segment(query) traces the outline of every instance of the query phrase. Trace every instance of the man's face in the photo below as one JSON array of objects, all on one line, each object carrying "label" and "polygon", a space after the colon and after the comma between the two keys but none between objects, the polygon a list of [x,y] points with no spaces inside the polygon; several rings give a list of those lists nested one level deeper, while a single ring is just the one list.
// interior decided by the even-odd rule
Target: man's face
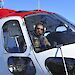
[{"label": "man's face", "polygon": [[42,35],[44,31],[44,29],[43,25],[41,25],[39,24],[36,29],[36,34],[38,35]]}]

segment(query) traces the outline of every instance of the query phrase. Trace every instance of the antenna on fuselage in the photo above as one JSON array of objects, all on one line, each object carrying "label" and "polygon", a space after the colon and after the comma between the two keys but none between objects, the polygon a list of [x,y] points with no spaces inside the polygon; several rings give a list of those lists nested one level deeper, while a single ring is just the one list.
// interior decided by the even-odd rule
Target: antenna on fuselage
[{"label": "antenna on fuselage", "polygon": [[40,0],[38,0],[38,11],[40,8]]},{"label": "antenna on fuselage", "polygon": [[4,1],[2,0],[0,0],[0,8],[3,8],[4,4]]}]

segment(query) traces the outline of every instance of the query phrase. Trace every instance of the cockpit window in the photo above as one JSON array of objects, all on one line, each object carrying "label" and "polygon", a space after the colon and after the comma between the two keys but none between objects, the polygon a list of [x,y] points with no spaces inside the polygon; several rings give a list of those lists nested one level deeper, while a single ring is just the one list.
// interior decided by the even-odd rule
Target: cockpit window
[{"label": "cockpit window", "polygon": [[8,67],[9,71],[13,74],[11,75],[35,75],[36,74],[36,70],[33,62],[31,59],[32,58],[26,57],[9,57],[8,60]]},{"label": "cockpit window", "polygon": [[22,33],[20,26],[18,21],[14,20],[11,20],[7,22],[3,25],[2,29],[3,28],[4,42],[4,47],[7,52],[14,53],[18,53],[25,52],[27,46],[26,45],[25,40]]},{"label": "cockpit window", "polygon": [[[25,18],[26,25],[29,33],[31,37],[31,34],[34,30],[35,32],[35,27],[36,23],[41,22],[43,23],[46,29],[44,33],[44,34],[50,43],[51,45],[52,46],[48,48],[50,49],[46,49],[42,51],[48,50],[54,48],[58,47],[56,45],[62,44],[65,45],[71,44],[75,42],[75,32],[73,32],[70,26],[71,26],[70,23],[69,25],[67,21],[64,22],[59,19],[61,17],[58,18],[56,17],[52,14],[47,14],[41,13],[43,14],[40,13],[38,14],[36,14],[30,15],[26,17]],[[67,22],[67,24],[65,24],[66,22]],[[41,52],[41,51],[42,50],[38,51]],[[35,50],[36,52],[36,49]]]},{"label": "cockpit window", "polygon": [[36,23],[41,22],[43,22],[45,26],[47,29],[47,31],[51,31],[51,32],[55,31],[55,29],[61,22],[56,19],[53,17],[51,16],[53,15],[44,14],[41,14],[37,15],[33,15],[25,18],[27,26],[29,31],[33,31]]}]

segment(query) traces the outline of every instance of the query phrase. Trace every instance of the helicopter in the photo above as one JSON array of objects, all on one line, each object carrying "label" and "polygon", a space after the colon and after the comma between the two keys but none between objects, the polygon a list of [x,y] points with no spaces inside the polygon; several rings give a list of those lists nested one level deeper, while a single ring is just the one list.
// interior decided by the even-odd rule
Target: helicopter
[{"label": "helicopter", "polygon": [[[73,24],[65,18],[58,14],[53,12],[49,12],[44,10],[37,10],[23,11],[19,11],[3,8],[1,8],[0,11],[0,66],[1,70],[0,71],[0,75],[61,75],[75,75],[75,25]],[[41,50],[42,49],[37,50],[37,48],[35,48],[32,42],[31,36],[30,34],[34,31],[35,25],[35,24],[39,22],[43,22],[45,26],[45,30],[44,35],[48,40],[51,44],[51,45],[52,46],[47,49]]]}]

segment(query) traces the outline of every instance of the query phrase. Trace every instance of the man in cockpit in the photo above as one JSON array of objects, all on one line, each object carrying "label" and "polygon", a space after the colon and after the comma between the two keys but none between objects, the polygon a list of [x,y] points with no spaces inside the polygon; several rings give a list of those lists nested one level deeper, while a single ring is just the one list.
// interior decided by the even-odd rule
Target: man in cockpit
[{"label": "man in cockpit", "polygon": [[48,41],[46,37],[45,38],[44,33],[45,29],[44,31],[44,26],[42,22],[38,22],[40,23],[37,23],[34,31],[36,31],[31,35],[33,35],[32,39],[34,47],[38,50],[43,50],[48,49],[51,45]]}]

